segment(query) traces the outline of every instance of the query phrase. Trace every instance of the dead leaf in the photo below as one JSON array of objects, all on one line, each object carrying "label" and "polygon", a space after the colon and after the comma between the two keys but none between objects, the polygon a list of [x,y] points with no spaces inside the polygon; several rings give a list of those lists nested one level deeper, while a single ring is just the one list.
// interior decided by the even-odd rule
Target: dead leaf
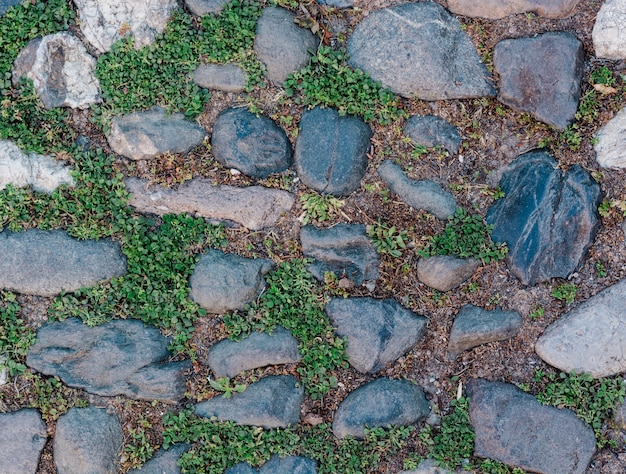
[{"label": "dead leaf", "polygon": [[613,94],[617,92],[617,89],[613,87],[601,84],[594,84],[593,86],[595,90],[599,92],[604,95]]}]

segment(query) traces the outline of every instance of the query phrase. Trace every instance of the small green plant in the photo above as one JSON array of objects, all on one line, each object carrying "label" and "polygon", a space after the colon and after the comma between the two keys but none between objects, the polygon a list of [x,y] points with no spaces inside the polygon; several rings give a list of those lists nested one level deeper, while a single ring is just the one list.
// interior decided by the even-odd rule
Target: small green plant
[{"label": "small green plant", "polygon": [[590,76],[590,82],[593,84],[599,84],[607,86],[613,86],[616,81],[614,74],[609,68],[605,66],[601,66],[593,71]]},{"label": "small green plant", "polygon": [[545,314],[545,309],[542,307],[536,306],[533,310],[529,315],[529,318],[532,320],[543,318]]},{"label": "small green plant", "polygon": [[551,295],[557,299],[565,302],[568,306],[574,302],[577,291],[577,287],[573,284],[569,283],[563,283],[557,287],[552,290]]},{"label": "small green plant", "polygon": [[150,422],[142,414],[138,419],[136,428],[130,428],[128,435],[129,440],[124,447],[124,453],[128,466],[135,468],[139,467],[152,457],[154,453],[154,448],[150,443],[146,430],[150,428],[151,426]]},{"label": "small green plant", "polygon": [[[599,109],[599,104],[597,100],[597,93],[595,90],[591,90],[584,94],[580,101],[578,110],[575,116],[576,120],[581,120],[588,123],[593,123],[596,118],[597,118]],[[574,132],[570,133],[566,131],[566,139],[571,146],[569,136],[574,137]],[[574,146],[579,146],[575,143],[579,138],[572,138]]]},{"label": "small green plant", "polygon": [[560,140],[565,141],[569,148],[573,151],[577,151],[582,143],[582,137],[580,133],[578,124],[574,123],[574,124],[568,126],[560,135]]},{"label": "small green plant", "polygon": [[37,408],[41,413],[43,419],[47,422],[55,421],[73,407],[77,407],[82,408],[88,406],[88,401],[81,397],[80,393],[76,390],[66,387],[58,377],[51,377],[47,378],[39,375],[26,372],[25,379],[32,382],[33,386],[33,397],[28,405],[32,408]]},{"label": "small green plant", "polygon": [[428,155],[428,148],[424,146],[419,144],[415,144],[413,149],[411,153],[412,158],[416,159],[424,155]]},{"label": "small green plant", "polygon": [[301,196],[300,200],[302,204],[303,213],[300,217],[300,221],[305,225],[313,221],[322,222],[326,221],[338,214],[344,202],[329,194],[308,193]]},{"label": "small green plant", "polygon": [[233,385],[230,383],[230,379],[226,377],[223,377],[216,380],[209,379],[209,383],[211,387],[215,390],[223,393],[222,398],[230,398],[233,393],[240,393],[246,390],[246,384],[237,384]]},{"label": "small green plant", "polygon": [[600,204],[598,208],[598,213],[599,213],[601,217],[607,217],[609,214],[612,207],[612,204],[610,200],[606,199],[604,199]]},{"label": "small green plant", "polygon": [[387,254],[395,258],[402,256],[402,250],[406,249],[409,238],[406,230],[402,230],[398,231],[395,226],[389,227],[385,224],[379,221],[377,225],[367,225],[367,234],[373,241],[378,253]]},{"label": "small green plant", "polygon": [[10,376],[15,376],[24,373],[26,367],[23,363],[30,347],[35,341],[35,335],[33,329],[25,325],[24,321],[20,317],[21,308],[17,302],[15,294],[4,291],[0,293],[0,370],[5,368]]},{"label": "small green plant", "polygon": [[607,276],[607,270],[604,264],[601,260],[597,260],[595,264],[596,274],[597,272],[598,277],[603,278]]}]

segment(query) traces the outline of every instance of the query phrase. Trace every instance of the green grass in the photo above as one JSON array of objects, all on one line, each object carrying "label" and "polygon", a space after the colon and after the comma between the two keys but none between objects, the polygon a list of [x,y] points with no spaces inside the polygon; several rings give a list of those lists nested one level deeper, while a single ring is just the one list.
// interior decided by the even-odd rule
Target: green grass
[{"label": "green grass", "polygon": [[557,287],[552,290],[551,295],[557,299],[565,302],[568,306],[574,302],[577,291],[577,287],[573,284],[569,283],[563,283]]},{"label": "green grass", "polygon": [[6,369],[8,375],[13,376],[24,373],[26,367],[23,363],[30,347],[35,341],[35,335],[33,330],[24,323],[20,316],[21,308],[17,302],[15,294],[3,290],[0,294],[0,356],[4,357],[0,361],[0,369]]},{"label": "green grass", "polygon": [[301,217],[301,221],[303,225],[309,224],[311,222],[316,221],[319,223],[329,220],[333,217],[337,217],[344,202],[329,194],[307,193],[300,197],[300,202],[302,203],[303,213]]},{"label": "green grass", "polygon": [[367,225],[367,234],[372,240],[378,253],[387,254],[395,258],[401,257],[403,250],[407,248],[407,243],[409,238],[406,230],[397,230],[395,226],[390,227],[380,221],[375,225]]}]

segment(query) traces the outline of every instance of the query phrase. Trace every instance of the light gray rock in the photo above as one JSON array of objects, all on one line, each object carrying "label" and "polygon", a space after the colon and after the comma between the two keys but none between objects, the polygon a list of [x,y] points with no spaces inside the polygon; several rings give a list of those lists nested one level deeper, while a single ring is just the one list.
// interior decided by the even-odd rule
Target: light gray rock
[{"label": "light gray rock", "polygon": [[45,445],[47,436],[46,427],[38,411],[31,409],[24,409],[14,412],[0,414],[0,471],[4,474],[36,474],[41,453]]},{"label": "light gray rock", "polygon": [[332,8],[336,8],[341,9],[354,7],[358,0],[317,0],[319,4],[327,6]]},{"label": "light gray rock", "polygon": [[442,147],[452,154],[458,154],[461,143],[461,138],[458,129],[441,117],[428,115],[426,116],[420,116],[414,115],[409,118],[405,124],[403,131],[408,136],[417,144],[430,148],[439,146]]},{"label": "light gray rock", "polygon": [[232,63],[230,64],[202,64],[197,67],[193,74],[194,83],[203,88],[219,90],[227,92],[240,92],[244,91],[247,83],[247,74],[236,64]]},{"label": "light gray rock", "polygon": [[223,8],[226,4],[231,3],[227,0],[185,0],[185,5],[194,15],[201,16],[208,14],[218,14]]},{"label": "light gray rock", "polygon": [[44,296],[53,296],[62,292],[73,292],[82,287],[92,286],[100,281],[123,275],[126,271],[126,261],[118,245],[109,240],[91,241],[79,241],[69,237],[65,231],[45,231],[34,229],[14,234],[7,230],[0,232],[0,287],[25,294]]},{"label": "light gray rock", "polygon": [[178,461],[183,454],[189,449],[190,445],[182,443],[174,445],[167,450],[159,449],[154,456],[139,468],[128,471],[129,474],[180,474],[181,470],[178,465]]},{"label": "light gray rock", "polygon": [[483,0],[479,1],[473,0],[448,0],[448,9],[453,13],[460,15],[472,17],[478,17],[490,19],[499,19],[510,15],[530,12],[534,12],[543,17],[556,19],[565,18],[573,14],[576,7],[580,0]]},{"label": "light gray rock", "polygon": [[303,457],[293,456],[289,456],[282,458],[277,455],[272,455],[269,461],[268,461],[257,469],[252,468],[249,463],[240,463],[226,470],[224,474],[317,474],[317,464],[314,460]]},{"label": "light gray rock", "polygon": [[621,109],[610,121],[600,128],[596,135],[597,142],[594,146],[598,163],[601,167],[606,168],[619,169],[626,168],[626,109]]},{"label": "light gray rock", "polygon": [[439,291],[447,291],[456,288],[469,279],[480,266],[480,261],[473,258],[459,258],[455,256],[445,255],[436,255],[428,258],[419,258],[416,268],[418,279],[426,285]]},{"label": "light gray rock", "polygon": [[597,14],[592,33],[592,39],[596,57],[615,60],[626,59],[626,36],[623,34],[626,29],[626,0],[605,0]]}]

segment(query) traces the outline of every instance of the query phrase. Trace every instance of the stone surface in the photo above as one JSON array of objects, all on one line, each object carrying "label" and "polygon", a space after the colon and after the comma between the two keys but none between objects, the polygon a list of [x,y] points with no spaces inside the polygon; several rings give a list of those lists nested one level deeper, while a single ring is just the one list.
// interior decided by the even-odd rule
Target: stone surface
[{"label": "stone surface", "polygon": [[420,462],[417,469],[411,470],[402,471],[398,474],[455,474],[454,472],[442,467],[439,467],[437,463],[434,459],[425,459]]},{"label": "stone surface", "polygon": [[185,5],[194,15],[201,16],[212,13],[216,14],[220,12],[226,4],[231,3],[227,0],[185,0]]},{"label": "stone surface", "polygon": [[456,99],[496,95],[487,71],[481,62],[475,47],[467,35],[462,31],[459,21],[434,1],[405,4],[372,12],[357,26],[349,40],[347,47],[350,65],[369,73],[373,79],[381,82],[395,93],[407,98],[414,97],[425,100]]},{"label": "stone surface", "polygon": [[23,76],[32,80],[35,90],[46,108],[51,109],[56,107],[87,108],[92,104],[100,102],[100,89],[99,80],[95,77],[94,72],[96,61],[86,50],[80,40],[68,32],[61,32],[32,40],[20,53],[15,61],[12,77],[15,86]]},{"label": "stone surface", "polygon": [[256,186],[236,187],[223,185],[218,187],[211,180],[201,179],[194,179],[183,184],[176,190],[157,187],[149,189],[146,180],[130,178],[125,181],[127,190],[132,194],[130,205],[134,207],[141,212],[162,215],[172,213],[176,214],[187,213],[212,219],[232,221],[242,225],[251,230],[258,230],[275,225],[283,214],[288,212],[292,207],[295,201],[293,196],[287,191]]},{"label": "stone surface", "polygon": [[443,118],[435,116],[414,116],[409,117],[404,126],[403,132],[412,139],[415,143],[428,148],[437,147],[442,147],[452,154],[458,154],[461,143],[461,137],[457,129],[451,124]]},{"label": "stone surface", "polygon": [[367,153],[370,148],[370,141],[372,134],[371,128],[358,117],[350,116],[342,116],[334,109],[317,107],[303,112],[294,158],[297,174],[305,185],[319,192],[340,196],[349,194],[358,188],[367,168]]},{"label": "stone surface", "polygon": [[9,140],[0,140],[0,191],[10,184],[15,188],[30,186],[36,191],[50,193],[63,184],[72,186],[75,182],[70,174],[71,168],[49,156],[33,153],[24,153],[19,147]]},{"label": "stone surface", "polygon": [[332,427],[335,436],[341,439],[350,436],[363,440],[365,427],[382,427],[412,425],[427,417],[430,412],[430,407],[421,388],[407,380],[392,380],[385,378],[378,378],[366,384],[351,392],[340,404],[335,414]]},{"label": "stone surface", "polygon": [[532,395],[525,393],[513,385],[500,382],[493,382],[477,379],[468,383],[467,389],[470,400],[470,420],[476,434],[474,456],[489,458],[529,471],[550,474],[583,474],[587,467],[595,450],[596,440],[592,429],[568,409],[559,410],[553,407],[541,405]]},{"label": "stone surface", "polygon": [[57,420],[53,448],[55,465],[59,474],[91,473],[106,474],[117,474],[120,470],[120,455],[124,440],[120,421],[116,415],[107,413],[105,409],[90,407],[86,408],[72,408]]},{"label": "stone surface", "polygon": [[219,90],[227,92],[243,92],[247,83],[247,74],[236,64],[232,63],[230,64],[202,64],[197,67],[193,74],[194,83],[203,88]]},{"label": "stone surface", "polygon": [[613,285],[569,311],[545,330],[535,345],[536,352],[546,362],[566,372],[588,373],[597,378],[614,375],[626,371],[626,280],[620,280],[617,284]]},{"label": "stone surface", "polygon": [[347,353],[350,365],[360,372],[365,373],[376,373],[395,361],[404,354],[423,337],[426,331],[427,319],[408,310],[392,299],[356,298],[332,298],[325,309],[338,335],[347,339]]},{"label": "stone surface", "polygon": [[150,460],[145,463],[139,468],[128,471],[128,474],[180,474],[181,470],[178,465],[178,461],[183,454],[189,449],[190,445],[182,443],[172,446],[167,450],[159,449]]},{"label": "stone surface", "polygon": [[265,66],[267,78],[278,84],[282,84],[289,74],[302,68],[308,64],[311,57],[311,52],[316,53],[318,41],[311,31],[297,26],[295,22],[296,16],[288,10],[280,7],[268,7],[263,9],[263,13],[257,23],[254,47],[258,58]]},{"label": "stone surface", "polygon": [[448,291],[458,287],[470,278],[480,266],[480,261],[473,258],[459,258],[455,256],[445,255],[437,255],[427,258],[420,258],[416,266],[417,276],[420,281],[429,287],[441,291]]},{"label": "stone surface", "polygon": [[163,153],[185,153],[202,143],[206,134],[205,130],[199,125],[184,118],[183,114],[177,113],[168,115],[164,108],[156,107],[148,111],[131,113],[127,115],[113,118],[111,122],[110,130],[107,136],[107,140],[114,152],[133,160],[151,159]]},{"label": "stone surface", "polygon": [[448,9],[455,14],[472,17],[477,17],[491,19],[499,19],[511,15],[530,12],[534,12],[543,17],[556,19],[565,18],[573,14],[576,7],[580,0],[483,0],[479,1],[473,0],[448,0]]},{"label": "stone surface", "polygon": [[307,269],[320,281],[324,281],[324,274],[331,271],[339,278],[345,277],[360,285],[365,281],[377,280],[379,276],[379,257],[371,240],[366,234],[365,225],[341,223],[329,229],[318,229],[312,226],[304,226],[301,230],[300,236],[303,254],[316,260]]},{"label": "stone surface", "polygon": [[400,166],[391,160],[385,160],[377,169],[378,174],[387,184],[392,192],[398,194],[403,201],[415,209],[422,209],[434,215],[440,219],[447,219],[454,214],[457,207],[456,202],[452,194],[443,190],[439,184],[429,180],[423,180],[419,181],[410,179],[402,170]]},{"label": "stone surface", "polygon": [[358,0],[317,0],[319,4],[334,8],[338,8],[341,9],[354,7]]},{"label": "stone surface", "polygon": [[598,163],[602,167],[616,169],[626,168],[626,109],[622,109],[608,122],[602,127],[598,131],[596,135],[597,142],[594,146]]},{"label": "stone surface", "polygon": [[0,0],[0,16],[4,15],[8,9],[14,6],[20,5],[22,3],[21,0]]},{"label": "stone surface", "polygon": [[272,365],[298,363],[301,358],[298,348],[298,340],[294,338],[290,332],[281,327],[276,327],[272,334],[254,332],[247,337],[238,342],[226,339],[214,344],[209,351],[206,362],[217,378],[224,377],[232,378],[247,370]]},{"label": "stone surface", "polygon": [[0,232],[0,288],[25,294],[45,296],[53,296],[62,292],[73,292],[82,287],[92,286],[100,281],[123,275],[126,270],[126,261],[117,244],[107,239],[96,241],[91,240],[79,241],[68,236],[66,232],[58,230],[50,231],[33,229],[23,232],[13,233],[7,230]]},{"label": "stone surface", "polygon": [[0,472],[7,474],[36,474],[41,453],[44,448],[47,436],[46,427],[38,411],[31,409],[23,409],[13,412],[0,414]]},{"label": "stone surface", "polygon": [[240,463],[226,470],[224,474],[313,474],[317,474],[317,464],[314,460],[303,457],[289,456],[281,458],[277,455],[272,455],[269,461],[262,465],[257,469],[253,468],[247,463]]},{"label": "stone surface", "polygon": [[231,398],[219,396],[195,405],[195,413],[199,416],[210,418],[214,416],[221,421],[232,421],[239,425],[246,425],[259,426],[267,429],[287,427],[300,421],[300,407],[304,399],[304,389],[293,376],[280,375],[265,377],[249,385],[244,392],[233,394]]},{"label": "stone surface", "polygon": [[539,120],[562,130],[574,121],[581,93],[581,82],[584,64],[584,52],[582,43],[572,34],[567,32],[543,33],[530,38],[509,39],[501,41],[494,47],[494,70],[499,76],[499,91],[498,100],[515,109],[532,114]]},{"label": "stone surface", "polygon": [[448,352],[451,358],[455,358],[464,351],[485,343],[504,340],[514,337],[519,331],[522,324],[522,317],[515,311],[487,310],[471,305],[465,305],[460,310],[453,323],[449,337]]},{"label": "stone surface", "polygon": [[149,327],[139,320],[115,320],[90,328],[75,317],[63,321],[44,324],[37,332],[37,341],[29,350],[26,361],[28,366],[44,374],[57,376],[68,386],[81,388],[90,393],[105,396],[124,395],[132,399],[153,400],[175,403],[183,397],[186,389],[184,371],[191,367],[190,361],[168,362],[171,355],[167,348],[170,341],[155,327]]},{"label": "stone surface", "polygon": [[601,197],[600,187],[582,167],[574,164],[565,174],[558,169],[556,161],[545,151],[533,151],[520,156],[505,168],[500,185],[506,196],[496,201],[487,213],[486,221],[494,226],[491,236],[495,242],[506,242],[509,249],[506,259],[509,269],[525,285],[534,285],[554,277],[565,278],[579,267],[592,243],[599,224],[597,210]]},{"label": "stone surface", "polygon": [[626,59],[626,35],[623,34],[626,29],[626,0],[605,0],[597,14],[592,33],[592,38],[596,58],[617,59]]},{"label": "stone surface", "polygon": [[230,108],[220,114],[214,124],[212,135],[212,150],[216,161],[229,168],[235,168],[247,175],[258,178],[264,178],[274,173],[282,172],[292,165],[292,152],[291,145],[284,131],[273,122],[269,117],[257,115],[250,112],[245,108]]}]

